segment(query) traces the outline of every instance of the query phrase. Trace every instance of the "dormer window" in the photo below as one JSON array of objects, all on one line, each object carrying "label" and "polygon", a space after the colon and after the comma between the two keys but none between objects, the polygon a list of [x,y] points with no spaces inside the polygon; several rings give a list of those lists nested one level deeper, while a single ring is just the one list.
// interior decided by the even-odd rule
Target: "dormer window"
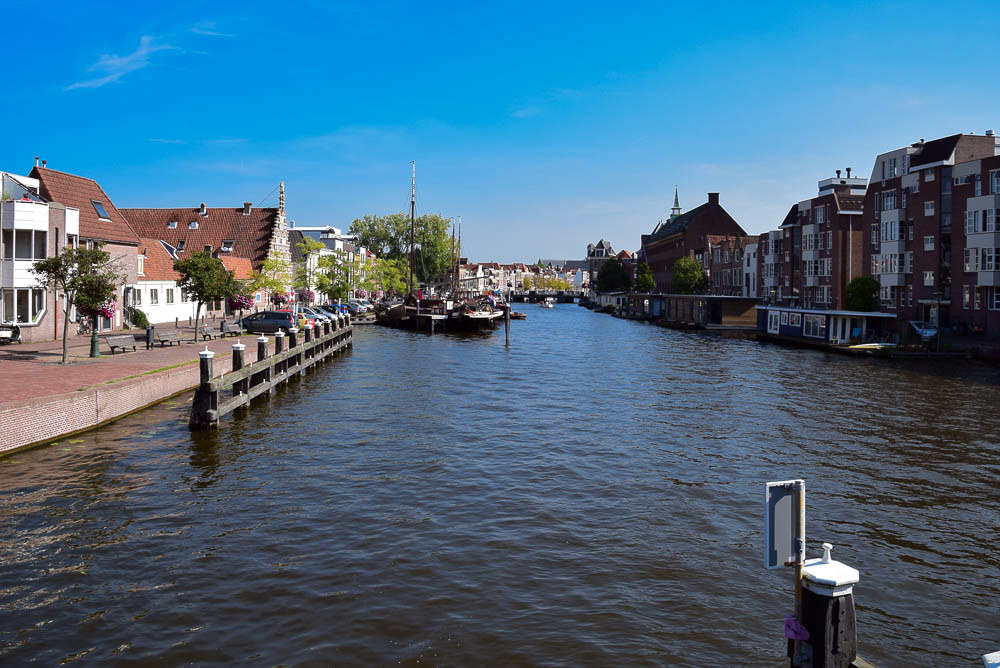
[{"label": "dormer window", "polygon": [[168,224],[168,229],[176,229],[178,226],[178,222],[176,221],[169,221]]},{"label": "dormer window", "polygon": [[188,225],[188,229],[192,230],[196,230],[199,226],[198,221],[190,221]]},{"label": "dormer window", "polygon": [[183,252],[185,248],[186,242],[186,240],[182,239],[180,240],[179,240],[176,248],[178,253],[179,252]]},{"label": "dormer window", "polygon": [[232,252],[234,245],[234,240],[223,240],[222,245],[220,250],[224,252]]},{"label": "dormer window", "polygon": [[92,204],[100,219],[110,221],[110,217],[104,206],[102,202],[97,200],[92,200]]}]

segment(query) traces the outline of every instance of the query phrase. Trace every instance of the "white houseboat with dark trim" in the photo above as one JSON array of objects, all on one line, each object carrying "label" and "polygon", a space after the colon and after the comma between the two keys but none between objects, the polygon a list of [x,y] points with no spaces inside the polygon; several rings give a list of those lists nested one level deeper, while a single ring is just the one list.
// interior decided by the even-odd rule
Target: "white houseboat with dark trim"
[{"label": "white houseboat with dark trim", "polygon": [[798,339],[804,342],[846,345],[885,340],[894,335],[896,315],[892,313],[839,310],[826,310],[780,306],[761,305],[757,307],[758,333],[791,339]]}]

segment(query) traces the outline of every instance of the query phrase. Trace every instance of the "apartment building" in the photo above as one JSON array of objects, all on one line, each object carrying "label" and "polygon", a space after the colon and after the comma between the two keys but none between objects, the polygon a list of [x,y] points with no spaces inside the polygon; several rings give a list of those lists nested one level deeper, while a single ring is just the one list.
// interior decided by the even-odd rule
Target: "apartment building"
[{"label": "apartment building", "polygon": [[[964,332],[973,331],[986,334],[992,338],[1000,338],[1000,155],[958,163],[952,170],[952,277],[950,295],[950,316],[956,330]],[[936,239],[932,237],[921,240],[924,248],[936,243]]]}]

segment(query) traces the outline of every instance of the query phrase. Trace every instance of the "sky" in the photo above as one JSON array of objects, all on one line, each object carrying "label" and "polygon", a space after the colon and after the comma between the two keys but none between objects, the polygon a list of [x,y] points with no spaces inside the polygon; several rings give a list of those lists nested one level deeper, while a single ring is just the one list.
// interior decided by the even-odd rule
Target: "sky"
[{"label": "sky", "polygon": [[995,42],[1000,16],[990,3],[544,2],[304,2],[38,3],[7,0],[4,12],[26,28],[5,31],[6,61],[0,170],[27,174],[38,154],[53,168],[95,178],[119,207],[276,205],[276,184],[286,182],[288,216],[299,225],[332,225],[346,229],[355,217],[409,210],[410,160],[417,162],[417,212],[462,217],[463,253],[474,261],[532,261],[539,258],[581,259],[588,243],[607,238],[615,248],[639,249],[640,236],[669,214],[676,184],[684,211],[702,204],[710,191],[721,192],[721,204],[751,235],[775,228],[793,203],[816,195],[816,182],[847,166],[867,178],[876,154],[926,138],[1000,128]]}]

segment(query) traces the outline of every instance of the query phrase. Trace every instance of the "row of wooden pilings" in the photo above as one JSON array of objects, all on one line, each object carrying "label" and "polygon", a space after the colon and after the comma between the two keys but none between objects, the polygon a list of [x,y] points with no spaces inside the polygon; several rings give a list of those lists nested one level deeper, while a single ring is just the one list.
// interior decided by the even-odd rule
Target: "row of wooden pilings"
[{"label": "row of wooden pilings", "polygon": [[[348,315],[332,321],[325,321],[318,327],[308,324],[302,329],[303,341],[298,341],[298,328],[290,328],[287,336],[282,332],[276,333],[274,354],[268,355],[268,338],[264,336],[257,337],[257,361],[247,366],[245,356],[246,346],[239,342],[233,345],[232,370],[214,379],[214,352],[207,349],[199,353],[200,369],[200,381],[193,400],[189,424],[191,428],[216,427],[221,417],[263,395],[272,395],[279,384],[352,345],[353,328]],[[231,384],[231,396],[220,400],[220,396]],[[289,343],[286,350],[285,343],[287,337]]]}]

